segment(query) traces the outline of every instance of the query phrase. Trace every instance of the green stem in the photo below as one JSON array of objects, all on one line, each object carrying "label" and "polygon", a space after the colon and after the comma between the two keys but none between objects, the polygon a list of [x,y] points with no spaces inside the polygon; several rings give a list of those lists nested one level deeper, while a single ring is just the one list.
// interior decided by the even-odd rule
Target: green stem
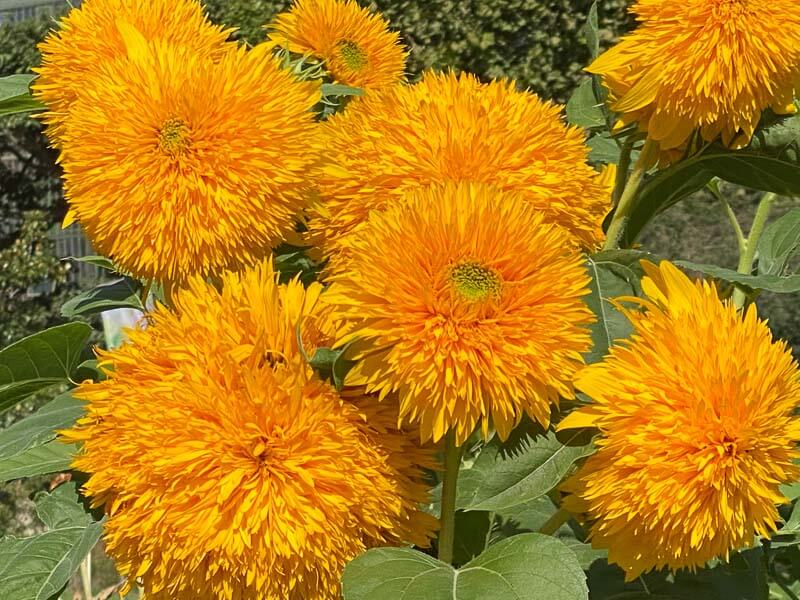
[{"label": "green stem", "polygon": [[642,149],[638,159],[621,195],[608,230],[606,242],[604,246],[605,251],[619,248],[627,226],[637,193],[646,172],[657,149],[657,144],[648,139]]},{"label": "green stem", "polygon": [[[750,275],[752,271],[759,240],[762,234],[772,205],[777,198],[776,194],[767,191],[762,197],[758,206],[750,232],[745,243],[744,252],[741,253],[739,263],[736,271],[741,274]],[[738,308],[743,308],[746,298],[745,292],[738,287],[734,290],[733,299],[734,305]]]},{"label": "green stem", "polygon": [[560,507],[542,526],[539,530],[539,533],[546,535],[552,535],[563,525],[569,521],[571,517],[570,513]]},{"label": "green stem", "polygon": [[93,599],[92,591],[91,568],[91,553],[89,553],[80,565],[80,577],[82,585],[84,598],[91,600]]},{"label": "green stem", "polygon": [[744,254],[746,247],[747,241],[738,219],[728,201],[722,194],[719,188],[719,179],[714,179],[706,186],[709,190],[721,204],[725,213],[733,228],[735,233],[740,257]]},{"label": "green stem", "polygon": [[612,199],[613,206],[617,206],[624,190],[629,172],[632,152],[635,139],[630,135],[621,149],[620,160],[618,165]]},{"label": "green stem", "polygon": [[149,279],[145,285],[142,291],[141,298],[141,303],[146,312],[147,309],[147,300],[150,294],[151,289],[153,284],[153,279]]},{"label": "green stem", "polygon": [[441,524],[438,543],[438,557],[440,561],[451,564],[453,559],[457,482],[461,458],[462,448],[456,445],[455,438],[455,431],[450,430],[445,437],[445,467],[443,479],[441,502]]}]

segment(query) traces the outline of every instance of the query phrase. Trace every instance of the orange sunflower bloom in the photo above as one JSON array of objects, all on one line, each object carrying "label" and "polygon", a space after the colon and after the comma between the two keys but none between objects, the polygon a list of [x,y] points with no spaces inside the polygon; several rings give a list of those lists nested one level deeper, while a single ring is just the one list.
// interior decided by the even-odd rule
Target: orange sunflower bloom
[{"label": "orange sunflower bloom", "polygon": [[551,405],[557,404],[560,396],[573,397],[571,377],[583,364],[581,355],[592,347],[587,326],[594,318],[581,299],[587,294],[589,280],[582,258],[571,246],[566,232],[550,224],[518,194],[504,193],[487,186],[451,184],[418,189],[384,212],[374,212],[360,234],[347,239],[352,255],[347,270],[336,275],[325,297],[343,323],[338,345],[349,344],[348,353],[359,361],[345,380],[382,396],[399,393],[401,420],[419,424],[423,440],[438,440],[452,429],[461,445],[479,424],[486,435],[490,422],[504,439],[526,413],[544,425],[549,422]]},{"label": "orange sunflower bloom", "polygon": [[436,521],[418,508],[428,497],[420,465],[432,466],[432,455],[396,428],[396,409],[352,390],[345,398],[316,376],[293,345],[299,320],[305,340],[314,340],[308,322],[324,329],[318,301],[321,287],[314,283],[306,293],[299,282],[279,287],[267,263],[245,273],[222,277],[222,292],[196,278],[175,295],[177,312],[157,308],[146,330],[130,331],[130,343],[99,356],[109,378],[101,383],[83,383],[74,394],[87,402],[87,414],[61,439],[83,444],[73,467],[90,475],[84,489],[94,506],[104,506],[108,516],[105,531],[106,548],[122,574],[138,581],[149,600],[233,600],[252,597],[273,600],[334,600],[340,597],[340,577],[345,564],[368,547],[411,543],[427,545]]},{"label": "orange sunflower bloom", "polygon": [[706,141],[721,140],[726,146],[740,147],[748,144],[764,110],[770,108],[779,113],[794,112],[793,100],[800,80],[800,17],[795,0],[688,0],[681,2],[665,0],[640,0],[631,7],[640,22],[638,28],[597,59],[587,70],[601,76],[611,93],[611,108],[620,114],[620,125],[634,122],[665,150],[684,147],[695,131]]},{"label": "orange sunflower bloom", "polygon": [[560,108],[528,92],[517,91],[513,82],[480,83],[474,76],[427,73],[419,83],[368,96],[322,125],[322,140],[328,160],[316,178],[322,201],[312,208],[310,227],[312,237],[334,264],[344,239],[366,220],[371,211],[384,209],[398,202],[409,190],[449,181],[490,184],[504,191],[514,192],[543,214],[546,222],[561,225],[584,247],[596,248],[602,239],[601,222],[611,205],[608,190],[594,170],[586,164],[588,152],[581,129],[565,126],[560,119]]},{"label": "orange sunflower bloom", "polygon": [[776,506],[786,501],[778,489],[781,483],[795,481],[800,473],[793,461],[800,456],[796,445],[800,437],[800,420],[793,414],[800,401],[800,373],[785,342],[775,342],[765,322],[759,321],[754,304],[741,316],[733,304],[719,301],[716,290],[706,282],[694,282],[666,261],[657,266],[644,262],[648,277],[641,283],[650,300],[641,301],[645,311],[627,310],[635,331],[629,340],[612,348],[605,361],[588,366],[576,376],[575,386],[595,401],[570,415],[560,427],[595,426],[601,431],[597,450],[565,488],[578,496],[569,498],[569,508],[585,513],[591,525],[590,539],[595,547],[609,549],[609,559],[623,568],[629,581],[654,568],[696,568],[716,557],[727,557],[730,551],[753,544],[757,535],[768,537],[780,519]]},{"label": "orange sunflower bloom", "polygon": [[290,10],[276,16],[270,27],[269,37],[271,44],[282,46],[294,53],[311,55],[324,61],[326,68],[335,80],[344,84],[369,90],[375,90],[394,85],[404,79],[407,52],[399,40],[399,34],[388,29],[388,22],[381,16],[359,6],[355,0],[295,0]]},{"label": "orange sunflower bloom", "polygon": [[59,28],[49,34],[46,40],[39,45],[42,56],[42,66],[33,70],[40,75],[33,85],[34,95],[48,106],[48,111],[41,116],[48,127],[47,134],[55,146],[59,146],[69,107],[75,102],[86,85],[87,77],[104,63],[128,55],[124,38],[117,26],[118,21],[130,22],[147,40],[160,40],[184,47],[190,52],[202,57],[218,58],[228,50],[227,40],[230,31],[213,25],[207,20],[198,1],[189,0],[84,0],[80,7],[72,9],[59,23]]},{"label": "orange sunflower bloom", "polygon": [[318,132],[310,108],[319,100],[318,83],[298,83],[265,48],[248,51],[235,47],[215,61],[186,48],[148,41],[131,25],[118,23],[129,49],[126,57],[97,65],[95,74],[84,82],[85,89],[63,126],[61,163],[71,216],[79,220],[95,248],[135,276],[179,285],[193,274],[208,275],[253,264],[294,229],[295,218],[305,205],[309,186],[308,172],[316,157],[310,149]]}]

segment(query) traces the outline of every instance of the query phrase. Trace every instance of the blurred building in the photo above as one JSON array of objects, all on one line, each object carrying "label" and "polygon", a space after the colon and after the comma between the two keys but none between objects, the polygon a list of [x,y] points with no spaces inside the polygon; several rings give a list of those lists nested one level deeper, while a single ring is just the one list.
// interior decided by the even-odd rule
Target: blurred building
[{"label": "blurred building", "polygon": [[0,25],[7,23],[14,23],[35,17],[41,14],[51,14],[71,5],[75,6],[80,4],[80,0],[72,0],[70,3],[65,0],[0,0]]}]

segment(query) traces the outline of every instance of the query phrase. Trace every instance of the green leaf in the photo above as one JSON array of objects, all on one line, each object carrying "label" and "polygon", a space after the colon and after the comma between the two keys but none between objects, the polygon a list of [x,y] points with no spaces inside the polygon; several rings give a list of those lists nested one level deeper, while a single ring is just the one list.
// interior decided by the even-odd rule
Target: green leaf
[{"label": "green leaf", "polygon": [[363,96],[364,92],[362,89],[354,87],[338,84],[325,83],[321,85],[321,94],[323,97],[328,96]]},{"label": "green leaf", "polygon": [[41,445],[36,445],[12,456],[0,459],[0,483],[21,478],[60,472],[69,470],[72,459],[77,451],[77,446],[60,442],[55,439]]},{"label": "green leaf", "polygon": [[716,176],[729,182],[756,189],[789,196],[800,195],[800,163],[786,157],[776,157],[764,155],[752,151],[747,150],[736,152],[725,152],[721,151],[707,154],[706,165]]},{"label": "green leaf", "polygon": [[736,553],[731,556],[729,562],[720,564],[711,571],[711,582],[720,599],[727,600],[769,600],[769,591],[764,552],[760,546],[752,549]]},{"label": "green leaf", "polygon": [[764,230],[758,244],[758,271],[760,275],[774,275],[779,276],[784,273],[788,260],[794,256],[800,246],[800,209],[793,209],[775,221],[769,224]]},{"label": "green leaf", "polygon": [[[560,483],[575,462],[593,452],[592,445],[573,446],[562,444],[552,431],[543,436],[529,437],[512,444],[489,443],[480,453],[471,468],[462,470],[459,477],[456,506],[462,510],[503,511],[524,504],[543,496]],[[575,432],[567,439],[568,443],[578,438],[580,432]]]},{"label": "green leaf", "polygon": [[320,266],[308,256],[307,249],[286,244],[283,244],[274,250],[274,262],[275,270],[280,273],[280,283],[286,283],[298,275],[302,284],[307,285],[316,280],[318,274],[320,270]]},{"label": "green leaf", "polygon": [[523,534],[497,543],[471,562],[458,570],[423,553],[407,548],[382,548],[370,550],[353,561],[346,567],[343,577],[343,600],[373,600],[380,599],[405,600],[550,600],[583,600],[588,598],[585,576],[573,552],[556,539],[538,534]]},{"label": "green leaf", "polygon": [[99,255],[90,255],[92,256],[77,257],[71,256],[64,259],[65,260],[71,260],[95,266],[104,270],[115,272],[117,269],[113,262],[107,257]]},{"label": "green leaf", "polygon": [[84,404],[67,392],[58,396],[29,417],[15,423],[6,429],[0,432],[0,461],[17,455],[34,447],[42,445],[55,439],[57,430],[69,427],[85,413]]},{"label": "green leaf", "polygon": [[108,310],[123,308],[130,308],[145,311],[140,296],[142,292],[141,284],[137,281],[129,278],[122,278],[109,282],[103,283],[90,290],[84,292],[64,303],[61,309],[62,316],[69,318],[91,315]]},{"label": "green leaf", "polygon": [[653,217],[669,208],[690,195],[703,189],[714,176],[713,172],[699,160],[690,158],[679,162],[659,172],[645,183],[639,192],[632,207],[625,231],[625,245],[630,246]]},{"label": "green leaf", "polygon": [[591,278],[590,285],[590,295],[586,297],[587,306],[595,314],[597,321],[591,325],[593,348],[584,358],[590,364],[602,359],[616,340],[628,337],[633,330],[629,321],[610,300],[623,296],[641,296],[640,279],[644,275],[639,261],[647,259],[658,263],[656,258],[647,253],[633,250],[614,250],[601,252],[587,258],[587,267]]},{"label": "green leaf", "polygon": [[590,8],[588,15],[587,22],[583,30],[585,35],[588,49],[592,58],[596,58],[599,54],[600,47],[599,42],[599,35],[598,12],[597,0],[595,0]]},{"label": "green leaf", "polygon": [[694,263],[687,261],[675,261],[675,264],[690,270],[697,271],[718,279],[743,286],[753,290],[762,290],[777,293],[795,293],[800,291],[800,275],[781,277],[774,275],[744,275],[732,270],[714,265]]},{"label": "green leaf", "polygon": [[31,81],[37,76],[30,74],[17,74],[4,77],[0,77],[0,116],[28,112],[45,108],[43,104],[33,98],[30,94],[29,88]]},{"label": "green leaf", "polygon": [[316,370],[323,379],[332,381],[337,390],[341,391],[344,386],[344,381],[347,374],[356,363],[344,357],[348,346],[345,346],[337,349],[323,348],[318,348],[314,355],[309,361],[309,365]]},{"label": "green leaf", "polygon": [[587,145],[590,149],[589,160],[594,163],[611,164],[619,164],[621,151],[618,143],[606,134],[600,134],[590,137],[587,141]]},{"label": "green leaf", "polygon": [[45,532],[28,538],[4,538],[0,543],[0,598],[19,600],[50,600],[64,588],[85,557],[99,540],[102,532],[102,524],[94,521],[84,512],[77,495],[75,483],[70,482],[57,488],[53,493],[39,495],[36,500],[38,515],[49,529]]},{"label": "green leaf", "polygon": [[491,530],[494,519],[494,513],[483,511],[457,511],[455,515],[455,532],[453,562],[456,566],[465,564],[483,552],[489,543]]},{"label": "green leaf", "polygon": [[91,327],[83,323],[70,323],[43,331],[23,339],[0,351],[0,411],[7,409],[31,394],[56,384],[68,382],[81,358],[81,354],[91,333]]},{"label": "green leaf", "polygon": [[585,128],[604,127],[607,123],[601,106],[594,94],[592,78],[588,78],[581,83],[572,95],[569,100],[566,107],[566,115],[569,123]]}]

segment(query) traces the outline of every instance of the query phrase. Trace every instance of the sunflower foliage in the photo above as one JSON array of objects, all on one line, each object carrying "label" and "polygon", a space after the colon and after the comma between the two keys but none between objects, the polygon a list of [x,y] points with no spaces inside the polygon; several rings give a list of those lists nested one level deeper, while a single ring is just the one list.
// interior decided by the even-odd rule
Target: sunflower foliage
[{"label": "sunflower foliage", "polygon": [[[786,343],[775,337],[753,303],[758,294],[799,292],[800,208],[771,219],[775,198],[800,196],[800,125],[797,96],[800,79],[800,20],[792,0],[638,0],[629,7],[637,26],[603,53],[596,3],[586,16],[587,76],[563,108],[505,79],[483,81],[467,72],[428,71],[413,85],[405,77],[410,51],[383,15],[352,0],[297,0],[267,24],[264,42],[246,46],[226,26],[212,25],[196,0],[86,0],[63,17],[40,47],[44,60],[35,73],[0,79],[0,112],[41,121],[60,158],[69,213],[104,256],[85,259],[120,276],[65,303],[61,314],[75,319],[118,307],[144,313],[119,348],[91,350],[89,325],[76,321],[42,331],[0,350],[0,410],[8,411],[34,394],[61,391],[34,414],[0,431],[0,474],[5,481],[52,474],[52,485],[34,500],[42,527],[32,537],[0,539],[0,599],[60,599],[78,570],[86,598],[94,596],[86,557],[101,538],[121,577],[113,593],[151,599],[276,600],[394,599],[605,600],[628,598],[790,600],[800,597],[800,418],[800,370]],[[706,187],[736,233],[739,268],[661,260],[636,243],[654,216]],[[764,192],[747,233],[719,189],[721,180]]]}]

